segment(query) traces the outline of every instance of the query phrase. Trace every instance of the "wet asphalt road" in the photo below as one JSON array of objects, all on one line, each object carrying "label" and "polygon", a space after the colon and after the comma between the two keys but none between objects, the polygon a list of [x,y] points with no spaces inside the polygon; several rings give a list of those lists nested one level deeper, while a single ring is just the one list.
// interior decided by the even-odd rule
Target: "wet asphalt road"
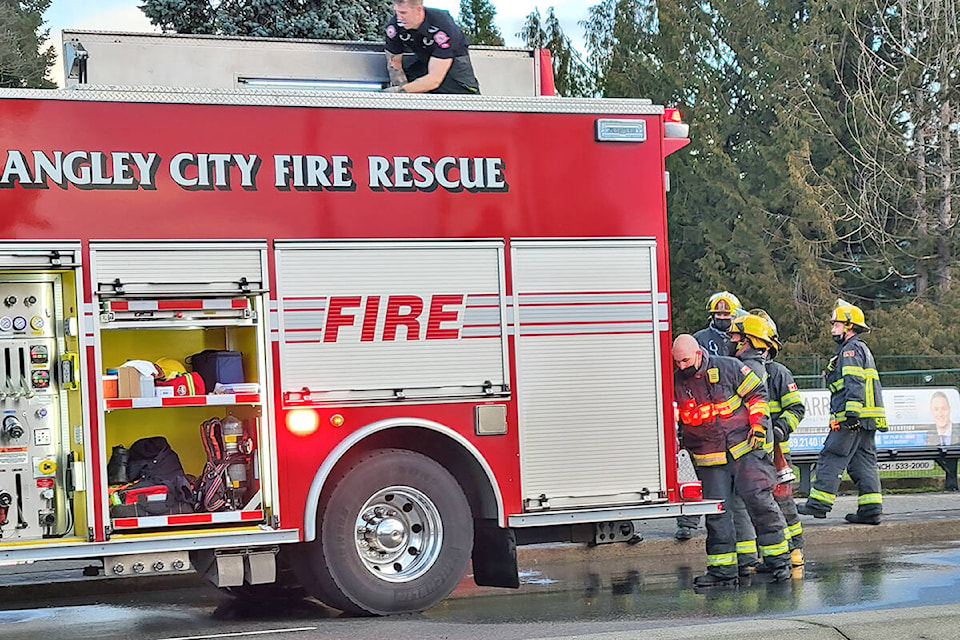
[{"label": "wet asphalt road", "polygon": [[520,591],[479,589],[466,579],[454,596],[424,614],[383,618],[346,618],[312,601],[279,604],[265,601],[235,601],[192,580],[152,581],[145,590],[139,581],[116,580],[55,585],[22,585],[0,589],[0,638],[35,640],[42,638],[160,639],[214,637],[257,637],[285,639],[350,639],[387,638],[394,640],[431,638],[512,640],[610,633],[619,638],[657,629],[667,631],[684,625],[733,620],[794,619],[821,614],[960,603],[960,541],[907,545],[820,546],[809,551],[804,578],[773,585],[759,581],[739,589],[696,594],[690,583],[702,570],[703,558],[696,554],[654,558],[639,553],[593,562],[542,563],[523,573]]}]

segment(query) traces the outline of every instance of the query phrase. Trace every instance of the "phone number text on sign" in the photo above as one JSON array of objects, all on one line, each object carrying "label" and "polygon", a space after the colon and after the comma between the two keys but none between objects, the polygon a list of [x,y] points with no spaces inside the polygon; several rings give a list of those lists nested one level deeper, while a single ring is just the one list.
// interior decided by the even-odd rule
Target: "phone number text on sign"
[{"label": "phone number text on sign", "polygon": [[934,462],[931,460],[921,460],[917,461],[902,461],[878,462],[878,471],[901,471],[932,470],[934,467]]}]

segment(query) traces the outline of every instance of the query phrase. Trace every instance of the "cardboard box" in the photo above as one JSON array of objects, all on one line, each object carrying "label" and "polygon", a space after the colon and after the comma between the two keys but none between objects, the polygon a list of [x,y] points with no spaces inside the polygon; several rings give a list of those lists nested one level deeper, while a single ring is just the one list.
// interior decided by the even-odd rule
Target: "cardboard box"
[{"label": "cardboard box", "polygon": [[122,398],[141,397],[154,397],[155,393],[154,380],[152,376],[144,375],[137,368],[130,366],[125,367],[120,367],[118,371],[118,397]]}]

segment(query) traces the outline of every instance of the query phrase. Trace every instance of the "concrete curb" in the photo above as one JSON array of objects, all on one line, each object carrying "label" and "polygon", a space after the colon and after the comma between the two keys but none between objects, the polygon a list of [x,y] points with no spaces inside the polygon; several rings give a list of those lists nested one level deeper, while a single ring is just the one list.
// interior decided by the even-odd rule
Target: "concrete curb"
[{"label": "concrete curb", "polygon": [[[804,527],[804,544],[809,554],[819,547],[853,544],[889,543],[917,543],[960,538],[960,513],[942,512],[920,520],[907,518],[887,519],[877,526],[844,524],[834,524],[837,518],[831,517],[830,524],[813,523],[811,518],[803,518],[801,522]],[[528,566],[547,563],[596,561],[641,555],[651,557],[674,556],[703,556],[705,552],[705,535],[701,530],[701,534],[687,541],[679,541],[661,534],[649,537],[635,544],[617,543],[592,546],[586,544],[564,543],[553,543],[518,547],[518,559],[521,565]]]}]

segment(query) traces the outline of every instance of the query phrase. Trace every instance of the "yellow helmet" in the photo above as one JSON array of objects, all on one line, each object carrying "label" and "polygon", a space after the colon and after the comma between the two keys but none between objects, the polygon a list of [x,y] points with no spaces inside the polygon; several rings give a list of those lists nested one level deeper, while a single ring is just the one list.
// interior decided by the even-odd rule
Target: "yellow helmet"
[{"label": "yellow helmet", "polygon": [[837,298],[831,318],[831,322],[842,322],[846,325],[851,325],[859,328],[863,330],[870,330],[865,321],[865,317],[862,309],[842,299]]},{"label": "yellow helmet", "polygon": [[163,379],[168,380],[179,375],[184,375],[187,371],[185,366],[180,362],[171,358],[164,357],[157,359],[154,364],[161,368]]},{"label": "yellow helmet", "polygon": [[782,348],[782,344],[780,340],[777,325],[769,314],[763,309],[757,308],[752,310],[748,313],[758,316],[766,321],[768,333],[771,343],[770,347],[771,357],[775,357]]},{"label": "yellow helmet", "polygon": [[727,291],[722,291],[711,295],[708,301],[707,307],[708,313],[734,313],[741,308],[741,304],[738,298],[733,294]]},{"label": "yellow helmet", "polygon": [[770,348],[773,344],[767,320],[759,315],[750,312],[741,314],[734,318],[729,333],[746,336],[754,347],[760,349],[765,349]]}]

